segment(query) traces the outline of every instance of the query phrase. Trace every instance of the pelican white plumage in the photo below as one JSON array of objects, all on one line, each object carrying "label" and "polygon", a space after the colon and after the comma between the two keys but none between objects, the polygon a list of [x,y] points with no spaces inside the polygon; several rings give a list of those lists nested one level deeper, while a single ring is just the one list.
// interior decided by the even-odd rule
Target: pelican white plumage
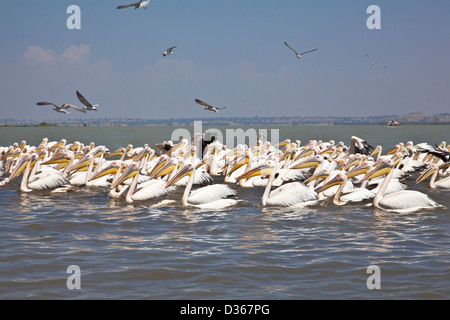
[{"label": "pelican white plumage", "polygon": [[348,176],[343,172],[338,172],[334,178],[329,180],[322,185],[316,192],[320,193],[335,185],[340,185],[333,197],[333,203],[336,205],[341,206],[346,204],[350,202],[360,202],[374,198],[375,193],[365,188],[355,188],[348,191],[347,193],[343,194],[342,193],[348,180]]},{"label": "pelican white plumage", "polygon": [[386,190],[392,178],[393,170],[395,163],[392,159],[387,161],[384,161],[367,174],[362,180],[373,179],[382,175],[386,175],[376,195],[373,200],[373,206],[382,210],[403,213],[414,212],[423,209],[445,208],[445,207],[437,203],[425,194],[415,190],[407,190],[386,194]]},{"label": "pelican white plumage", "polygon": [[135,9],[137,9],[142,8],[147,9],[147,7],[150,3],[151,0],[143,1],[145,0],[141,0],[138,2],[134,3],[125,5],[121,5],[116,8],[119,9],[124,9],[130,7],[135,7]]},{"label": "pelican white plumage", "polygon": [[299,53],[294,49],[286,42],[284,42],[285,45],[294,52],[297,58],[299,59],[303,57],[303,55],[311,52],[317,51],[319,49],[314,49],[306,51],[305,52]]},{"label": "pelican white plumage", "polygon": [[162,53],[163,56],[165,57],[169,55],[173,55],[174,54],[173,49],[174,49],[178,46],[172,46]]},{"label": "pelican white plumage", "polygon": [[200,188],[191,192],[195,176],[195,166],[189,163],[185,165],[182,169],[178,171],[176,175],[167,183],[166,188],[173,186],[179,180],[188,175],[189,179],[188,183],[185,188],[181,201],[182,206],[191,206],[206,209],[220,209],[235,205],[239,202],[234,199],[229,199],[228,197],[235,195],[236,191],[223,184],[214,184]]},{"label": "pelican white plumage", "polygon": [[37,105],[40,106],[47,105],[51,105],[55,108],[52,109],[57,112],[62,113],[68,114],[70,113],[66,110],[69,108],[72,108],[83,113],[85,113],[87,112],[83,109],[71,104],[64,103],[63,105],[59,106],[53,103],[49,102],[37,102]]},{"label": "pelican white plumage", "polygon": [[262,206],[270,205],[269,206],[297,207],[301,206],[307,202],[317,200],[317,194],[314,190],[299,182],[291,182],[283,185],[272,191],[271,190],[276,173],[278,169],[278,161],[270,159],[265,162],[265,164],[258,166],[237,178],[237,182],[242,179],[246,179],[252,177],[260,175],[266,175],[269,177],[261,201]]},{"label": "pelican white plumage", "polygon": [[70,182],[58,171],[53,169],[51,173],[48,172],[34,177],[33,181],[30,180],[31,172],[36,165],[39,158],[38,154],[35,153],[30,155],[26,153],[22,158],[9,177],[6,183],[10,183],[13,179],[17,177],[21,174],[23,174],[22,180],[20,186],[20,190],[23,192],[31,192],[34,190],[45,190],[55,188],[68,184]]},{"label": "pelican white plumage", "polygon": [[126,192],[125,198],[126,202],[131,203],[137,201],[143,201],[148,200],[162,196],[172,189],[166,188],[166,182],[162,180],[152,179],[146,182],[142,183],[138,186],[139,175],[140,168],[139,163],[133,161],[118,179],[113,183],[111,185],[110,189],[113,190],[119,185],[132,177],[132,181],[128,188]]},{"label": "pelican white plumage", "polygon": [[98,111],[99,104],[93,105],[78,91],[76,91],[77,96],[81,103],[85,106],[83,110],[88,111]]}]

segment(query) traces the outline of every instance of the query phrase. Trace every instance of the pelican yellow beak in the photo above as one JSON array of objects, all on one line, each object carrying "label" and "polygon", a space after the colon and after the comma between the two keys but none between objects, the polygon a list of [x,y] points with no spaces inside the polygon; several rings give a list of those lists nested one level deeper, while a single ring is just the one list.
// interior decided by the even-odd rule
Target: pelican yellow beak
[{"label": "pelican yellow beak", "polygon": [[386,162],[382,162],[382,163],[365,175],[365,177],[361,180],[363,181],[373,179],[383,175],[388,174],[390,173],[392,169],[392,165]]},{"label": "pelican yellow beak", "polygon": [[320,152],[319,155],[324,156],[322,155],[329,154],[330,154],[334,152],[336,148],[333,146],[331,146],[326,149]]},{"label": "pelican yellow beak", "polygon": [[162,157],[161,155],[158,161],[152,169],[149,174],[149,176],[152,176],[162,168],[167,162],[170,158],[168,156],[164,155]]},{"label": "pelican yellow beak", "polygon": [[204,160],[198,164],[196,165],[195,169],[197,169],[201,167],[202,167],[202,166],[207,164],[207,160],[206,159]]},{"label": "pelican yellow beak", "polygon": [[389,155],[397,153],[400,149],[400,146],[398,145],[397,144],[394,148],[389,151],[386,155]]},{"label": "pelican yellow beak", "polygon": [[180,170],[166,185],[165,188],[167,188],[174,185],[177,182],[186,176],[190,176],[194,173],[194,169],[193,166],[186,166]]},{"label": "pelican yellow beak", "polygon": [[65,154],[58,154],[60,155],[56,155],[50,159],[42,163],[42,165],[57,164],[65,163],[69,163],[70,161]]},{"label": "pelican yellow beak", "polygon": [[50,148],[50,152],[51,150],[52,152],[56,150],[58,147],[63,146],[66,144],[66,140],[60,140],[59,142],[54,145]]},{"label": "pelican yellow beak", "polygon": [[135,163],[133,163],[129,165],[129,166],[123,173],[116,182],[112,184],[110,188],[111,190],[115,188],[122,183],[130,178],[132,178],[138,174],[139,168]]},{"label": "pelican yellow beak", "polygon": [[439,166],[439,170],[446,170],[449,166],[450,168],[450,160],[449,162],[443,163],[443,164]]},{"label": "pelican yellow beak", "polygon": [[26,155],[22,157],[17,165],[9,177],[6,183],[7,184],[14,179],[24,172],[27,166],[30,161],[30,156],[28,155]]},{"label": "pelican yellow beak", "polygon": [[234,172],[240,168],[245,165],[248,165],[250,162],[249,157],[247,152],[246,154],[241,157],[232,168],[228,174],[230,175]]},{"label": "pelican yellow beak", "polygon": [[376,148],[370,155],[370,157],[374,157],[376,155],[381,153],[381,149],[380,148]]},{"label": "pelican yellow beak", "polygon": [[122,147],[113,152],[105,155],[105,158],[108,158],[116,156],[123,156],[124,152],[125,154],[125,149]]},{"label": "pelican yellow beak", "polygon": [[105,168],[89,179],[89,181],[95,180],[107,175],[114,174],[119,170],[119,167],[116,163],[112,163],[112,164]]},{"label": "pelican yellow beak", "polygon": [[69,172],[84,168],[87,167],[85,168],[89,167],[90,163],[92,159],[92,157],[90,156],[86,156],[73,165],[72,166],[69,170]]},{"label": "pelican yellow beak", "polygon": [[309,155],[314,155],[314,149],[313,149],[309,147],[300,152],[300,154],[296,156],[297,157],[293,160],[296,161],[304,157],[311,156]]},{"label": "pelican yellow beak", "polygon": [[433,167],[426,170],[417,178],[415,182],[417,184],[423,181],[430,176],[437,170]]},{"label": "pelican yellow beak", "polygon": [[355,158],[349,161],[345,165],[343,169],[344,171],[348,171],[352,166],[357,166],[361,163],[361,159],[355,157]]},{"label": "pelican yellow beak", "polygon": [[367,163],[363,163],[362,165],[356,166],[351,170],[346,173],[348,179],[355,177],[362,174],[366,174],[368,173],[370,168],[368,164]]},{"label": "pelican yellow beak", "polygon": [[321,161],[316,157],[309,159],[292,165],[291,167],[290,165],[290,169],[300,169],[312,167],[316,167],[320,165]]},{"label": "pelican yellow beak", "polygon": [[147,149],[143,149],[145,150],[141,150],[134,158],[134,161],[138,162],[139,161],[145,157],[149,152],[149,150]]},{"label": "pelican yellow beak", "polygon": [[247,179],[253,177],[261,175],[272,175],[274,172],[274,168],[269,166],[266,164],[259,166],[247,172],[236,178],[236,182],[238,182],[243,179]]},{"label": "pelican yellow beak", "polygon": [[319,179],[325,179],[329,176],[329,172],[327,170],[323,170],[319,172],[318,173],[313,175],[304,181],[303,183],[306,184],[312,181]]},{"label": "pelican yellow beak", "polygon": [[274,146],[274,147],[285,146],[291,143],[292,142],[288,139],[284,140],[284,141],[279,143]]},{"label": "pelican yellow beak", "polygon": [[178,163],[174,161],[167,161],[166,163],[161,169],[154,173],[154,175],[150,176],[151,179],[155,179],[159,177],[164,176],[171,173],[178,167]]},{"label": "pelican yellow beak", "polygon": [[325,183],[325,184],[321,187],[314,191],[317,193],[318,193],[322,192],[336,185],[339,185],[343,183],[343,179],[341,175],[342,174],[337,174],[334,178]]}]

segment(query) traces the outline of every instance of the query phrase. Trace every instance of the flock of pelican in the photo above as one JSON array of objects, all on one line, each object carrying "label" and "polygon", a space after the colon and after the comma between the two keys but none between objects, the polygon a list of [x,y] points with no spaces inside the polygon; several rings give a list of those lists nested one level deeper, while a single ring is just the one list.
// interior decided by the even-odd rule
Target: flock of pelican
[{"label": "flock of pelican", "polygon": [[[97,146],[92,142],[88,145],[79,142],[67,143],[66,139],[50,142],[45,137],[38,146],[28,146],[25,141],[0,148],[0,186],[10,185],[16,181],[22,193],[47,190],[51,193],[75,192],[81,188],[96,187],[108,192],[109,197],[121,199],[129,203],[156,199],[156,206],[177,204],[208,209],[219,209],[236,205],[245,199],[239,199],[239,188],[253,188],[262,193],[260,205],[297,208],[328,205],[341,206],[354,203],[400,213],[427,209],[444,208],[426,194],[409,187],[404,180],[414,172],[418,173],[416,184],[429,180],[429,188],[438,188],[445,191],[450,189],[450,146],[443,142],[435,148],[427,144],[400,143],[383,155],[381,146],[374,148],[362,139],[353,136],[348,146],[341,142],[312,140],[303,145],[300,140],[292,141],[288,139],[276,145],[259,140],[255,146],[239,145],[231,150],[216,140],[198,147],[194,141],[182,140],[176,144],[172,142],[159,145],[158,152],[147,145],[140,147],[129,145],[112,152],[104,146]],[[175,190],[184,188],[181,199],[172,199]]]}]

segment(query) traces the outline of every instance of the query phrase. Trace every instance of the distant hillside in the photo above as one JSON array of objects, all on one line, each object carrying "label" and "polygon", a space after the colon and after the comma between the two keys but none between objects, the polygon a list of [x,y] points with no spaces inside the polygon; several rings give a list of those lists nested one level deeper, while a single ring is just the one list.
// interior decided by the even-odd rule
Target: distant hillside
[{"label": "distant hillside", "polygon": [[386,125],[389,121],[394,120],[400,122],[400,125],[425,124],[450,124],[450,113],[434,114],[428,114],[419,112],[416,112],[405,115],[391,115],[364,117],[325,117],[321,116],[311,117],[261,117],[243,118],[239,117],[203,118],[198,119],[188,118],[156,119],[103,118],[91,119],[73,119],[50,121],[46,122],[27,120],[4,119],[0,121],[0,126],[47,126],[51,125],[64,126],[112,126],[161,125],[184,126],[192,126],[194,121],[202,121],[204,125],[226,125],[230,126],[239,125]]}]

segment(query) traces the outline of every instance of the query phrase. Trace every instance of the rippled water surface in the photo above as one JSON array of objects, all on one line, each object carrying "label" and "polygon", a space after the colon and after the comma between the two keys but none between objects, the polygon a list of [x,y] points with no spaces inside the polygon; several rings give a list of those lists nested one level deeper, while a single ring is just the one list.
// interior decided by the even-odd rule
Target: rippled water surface
[{"label": "rippled water surface", "polygon": [[[154,208],[152,201],[130,205],[108,197],[108,191],[100,188],[84,188],[68,194],[50,194],[46,192],[20,193],[17,181],[0,189],[0,299],[446,299],[450,298],[450,200],[448,191],[431,190],[427,183],[415,184],[416,172],[406,181],[415,190],[424,192],[448,208],[404,214],[394,214],[359,205],[315,207],[304,209],[262,208],[260,204],[263,189],[233,187],[238,191],[237,198],[243,201],[236,207],[219,211],[203,211],[175,206]],[[130,143],[136,146],[151,145],[170,139],[174,127],[79,127],[53,128],[0,128],[0,145],[11,145],[24,139],[31,145],[38,145],[45,136],[51,141],[65,138],[69,143],[77,140],[87,144],[92,141],[107,146],[111,151]],[[352,134],[364,138],[373,146],[380,145],[386,150],[398,142],[427,142],[434,146],[444,140],[450,142],[450,126],[407,126],[395,128],[380,126],[293,126],[267,129],[279,129],[280,140],[287,138],[300,140],[304,143],[311,139],[334,140],[348,144]],[[69,265],[78,265],[81,271],[81,290],[69,290],[65,284],[69,275],[66,271]],[[366,283],[369,276],[367,269],[372,264],[381,269],[381,289],[369,290]],[[167,198],[180,200],[183,189],[171,193]],[[225,134],[226,127],[217,127]]]}]

